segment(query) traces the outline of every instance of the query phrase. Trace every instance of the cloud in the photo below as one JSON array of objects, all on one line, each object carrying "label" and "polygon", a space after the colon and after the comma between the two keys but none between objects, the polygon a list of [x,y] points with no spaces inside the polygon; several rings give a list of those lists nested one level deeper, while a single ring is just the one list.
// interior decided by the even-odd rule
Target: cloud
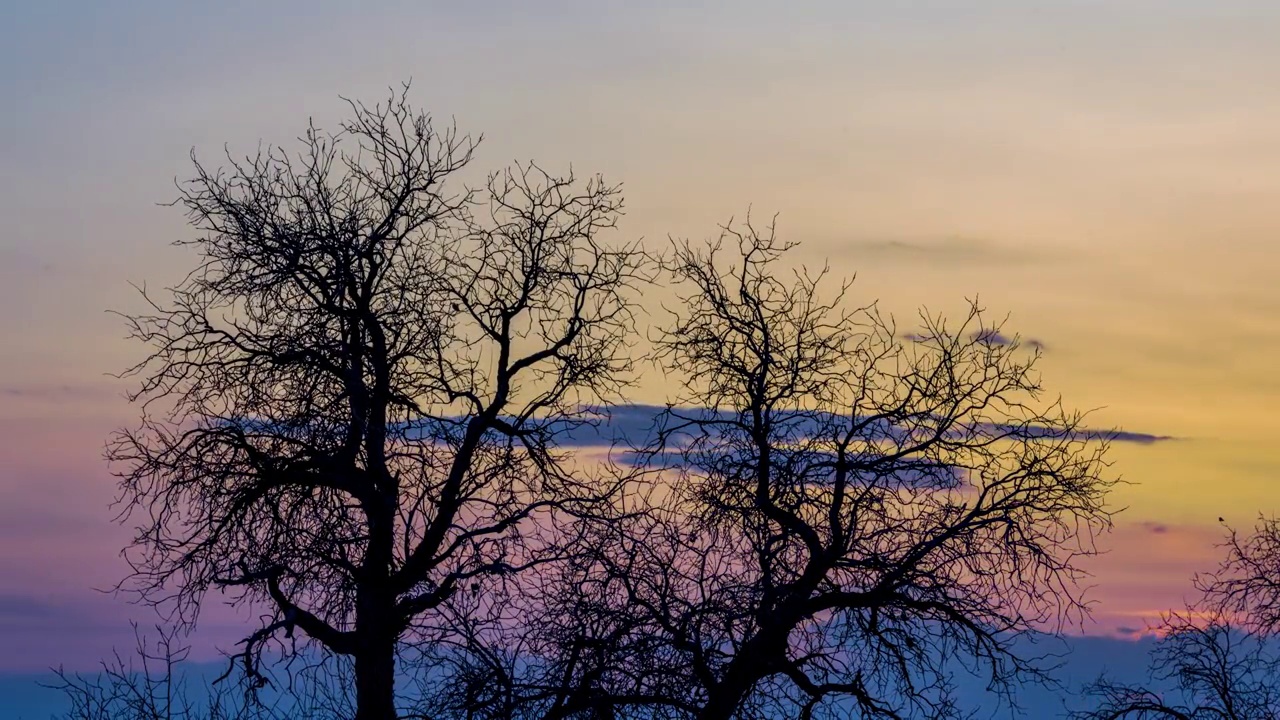
[{"label": "cloud", "polygon": [[[984,329],[972,333],[968,336],[971,341],[994,346],[1010,346],[1016,343],[1020,346],[1042,351],[1047,350],[1047,345],[1042,340],[1035,338],[1026,338],[1019,336],[1007,336],[994,329]],[[900,337],[904,340],[917,343],[928,342],[932,338],[917,332],[907,332]]]},{"label": "cloud", "polygon": [[61,664],[87,669],[114,647],[126,649],[132,646],[132,630],[129,624],[131,607],[122,601],[99,596],[73,601],[47,593],[18,591],[0,594],[0,633],[5,639],[5,652],[0,653],[0,678],[7,672],[28,672]]},{"label": "cloud", "polygon": [[1008,346],[1014,344],[1015,339],[1001,334],[998,330],[990,329],[984,329],[971,334],[970,339],[981,344],[1003,346]]},{"label": "cloud", "polygon": [[[700,438],[713,440],[740,420],[739,414],[731,410],[702,407],[670,407],[646,404],[623,404],[609,407],[584,407],[577,416],[548,419],[529,418],[521,422],[520,429],[527,437],[538,437],[553,446],[564,448],[616,448],[631,456],[661,440],[667,451],[677,450]],[[1149,444],[1170,440],[1171,436],[1120,430],[1077,427],[1068,430],[1047,425],[981,422],[966,424],[953,424],[949,432],[953,437],[974,433],[988,440],[1026,441],[1044,438],[1068,438],[1078,441],[1101,441]],[[784,446],[802,443],[836,428],[848,429],[850,417],[816,410],[779,411],[773,414],[775,439]],[[857,434],[865,440],[911,443],[911,438],[930,435],[937,430],[927,417],[917,415],[910,426],[902,426],[883,418],[858,418]],[[407,439],[425,440],[456,435],[467,420],[462,416],[448,416],[394,424],[393,431]],[[224,421],[249,430],[271,430],[273,420]]]},{"label": "cloud", "polygon": [[[613,445],[639,447],[656,437],[659,429],[665,425],[668,432],[677,429],[679,424],[691,421],[710,422],[728,421],[734,417],[734,412],[709,408],[674,408],[669,416],[666,407],[646,404],[627,404],[604,409],[588,410],[589,424],[568,424],[551,429],[557,433],[557,442],[566,447],[585,447]],[[1145,445],[1171,440],[1171,436],[1115,429],[1077,428],[1075,434],[1080,439],[1141,444]],[[814,431],[824,423],[843,420],[825,413],[782,413],[783,422],[790,423],[786,431],[798,438]],[[1034,426],[1017,426],[983,423],[977,430],[987,433],[1010,433],[1026,438],[1049,437],[1059,432],[1054,428]],[[881,421],[867,430],[886,438],[904,438],[906,429],[894,427],[886,421]],[[673,440],[678,443],[689,440],[690,434],[676,432]]]},{"label": "cloud", "polygon": [[118,398],[122,395],[116,386],[105,384],[63,384],[0,385],[0,397],[41,401],[55,401]]},{"label": "cloud", "polygon": [[[83,600],[60,597],[51,592],[27,591],[19,589],[15,592],[0,592],[0,632],[10,635],[21,632],[34,634],[67,631],[109,633],[127,627],[130,607],[120,600],[90,597]],[[4,660],[18,660],[18,658],[8,658]]]},{"label": "cloud", "polygon": [[116,527],[108,524],[112,515],[107,509],[97,508],[101,512],[91,512],[79,504],[65,502],[57,492],[41,492],[34,497],[28,492],[18,501],[10,501],[0,506],[0,542],[24,543],[38,539],[42,542],[77,541],[101,536],[104,527]]},{"label": "cloud", "polygon": [[1098,435],[1100,439],[1105,439],[1114,442],[1118,442],[1148,445],[1160,442],[1175,440],[1175,436],[1153,434],[1119,430],[1110,430],[1108,431],[1098,431]]},{"label": "cloud", "polygon": [[45,621],[65,618],[71,615],[64,609],[53,603],[50,597],[10,593],[0,593],[0,625],[8,625],[16,621],[23,623],[34,621]]},{"label": "cloud", "polygon": [[1024,347],[1039,350],[1047,349],[1045,343],[1035,338],[1022,338],[1018,336],[1007,336],[994,329],[984,329],[971,334],[969,339],[983,344],[1001,346],[1010,346],[1016,343]]},{"label": "cloud", "polygon": [[1034,258],[1025,248],[1017,248],[971,237],[942,237],[938,238],[897,239],[857,239],[844,243],[850,258],[860,261],[949,263],[996,263],[1001,264],[1024,263]]},{"label": "cloud", "polygon": [[16,248],[0,248],[0,269],[4,274],[16,277],[28,277],[32,275],[48,275],[54,273],[57,267],[53,261],[37,256]]}]

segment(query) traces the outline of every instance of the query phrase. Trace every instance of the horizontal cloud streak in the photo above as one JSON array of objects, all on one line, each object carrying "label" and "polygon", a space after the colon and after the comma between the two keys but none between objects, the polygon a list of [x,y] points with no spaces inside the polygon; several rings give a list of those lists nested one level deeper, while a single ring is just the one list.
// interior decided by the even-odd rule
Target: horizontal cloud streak
[{"label": "horizontal cloud streak", "polygon": [[929,239],[866,239],[847,242],[843,246],[849,257],[857,261],[873,261],[951,264],[958,262],[969,263],[994,263],[1007,264],[1028,262],[1034,258],[1023,248],[1014,248],[988,241],[964,237]]},{"label": "horizontal cloud streak", "polygon": [[[1047,346],[1042,340],[1035,338],[1024,338],[1020,336],[1007,336],[995,329],[983,329],[970,334],[968,339],[982,344],[994,346],[1019,346],[1041,351],[1046,350]],[[902,335],[902,339],[912,342],[919,343],[930,342],[933,338],[914,332],[909,332]]]},{"label": "horizontal cloud streak", "polygon": [[[731,412],[709,408],[668,407],[644,404],[627,404],[604,409],[590,408],[591,421],[587,423],[548,427],[549,431],[557,433],[556,438],[560,445],[568,447],[601,447],[617,445],[628,447],[642,447],[655,437],[667,413],[676,413],[679,417],[716,422],[731,421],[735,416]],[[1078,439],[1143,444],[1150,444],[1174,439],[1167,435],[1111,429],[1076,428],[1073,434]],[[1022,427],[984,423],[976,428],[982,432],[1019,435],[1034,438],[1048,437],[1061,432],[1053,428],[1036,426]],[[793,415],[803,423],[808,422],[812,428],[832,420],[849,420],[822,413],[783,413]],[[868,429],[870,433],[887,438],[901,438],[904,431],[893,427],[888,422],[882,422]]]}]

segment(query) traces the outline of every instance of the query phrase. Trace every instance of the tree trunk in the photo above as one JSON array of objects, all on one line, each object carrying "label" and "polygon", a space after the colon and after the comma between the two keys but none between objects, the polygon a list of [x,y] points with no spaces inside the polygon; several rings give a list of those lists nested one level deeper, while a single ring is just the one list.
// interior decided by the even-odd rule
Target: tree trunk
[{"label": "tree trunk", "polygon": [[705,704],[697,715],[698,720],[731,720],[742,703],[750,687],[731,680],[727,682],[722,682],[712,689]]},{"label": "tree trunk", "polygon": [[[385,579],[358,588],[356,602],[356,651],[355,655],[356,709],[355,720],[396,720],[395,693],[396,654],[398,636],[393,619],[396,609],[396,600]],[[376,567],[385,567],[390,564],[383,559],[389,555],[387,542],[375,542],[370,554]]]},{"label": "tree trunk", "polygon": [[760,659],[753,651],[759,642],[749,642],[743,648],[744,652],[732,662],[719,682],[709,689],[707,700],[697,715],[698,720],[732,720],[761,673],[757,665]]},{"label": "tree trunk", "polygon": [[718,682],[708,689],[707,700],[696,716],[698,720],[731,720],[760,680],[770,674],[769,668],[777,666],[777,661],[786,655],[788,633],[781,625],[764,630],[743,644],[736,656],[731,662]]},{"label": "tree trunk", "polygon": [[394,639],[378,638],[361,639],[362,646],[355,657],[356,711],[355,720],[394,720],[398,717],[395,705],[395,646]]},{"label": "tree trunk", "polygon": [[369,510],[369,543],[363,563],[363,577],[357,589],[355,612],[356,650],[355,659],[356,705],[355,720],[396,720],[395,692],[396,650],[400,631],[395,625],[396,595],[391,586],[391,571],[394,523],[389,509],[395,507],[394,489],[385,498],[385,503]]}]

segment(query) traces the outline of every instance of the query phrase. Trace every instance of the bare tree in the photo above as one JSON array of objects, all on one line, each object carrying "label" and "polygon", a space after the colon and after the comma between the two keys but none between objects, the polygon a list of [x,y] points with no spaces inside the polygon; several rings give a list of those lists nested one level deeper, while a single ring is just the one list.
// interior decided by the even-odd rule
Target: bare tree
[{"label": "bare tree", "polygon": [[1280,635],[1280,519],[1262,517],[1250,533],[1244,536],[1234,529],[1229,529],[1225,547],[1227,556],[1216,572],[1197,578],[1196,582],[1207,603],[1215,612],[1241,618],[1247,630],[1262,635]]},{"label": "bare tree", "polygon": [[667,376],[684,388],[664,413],[637,462],[662,471],[664,480],[647,495],[645,511],[589,528],[579,554],[554,569],[559,575],[525,611],[537,621],[479,643],[453,687],[459,716],[471,718],[809,718],[822,714],[866,717],[947,716],[958,712],[948,690],[955,662],[984,674],[996,689],[1022,679],[1044,679],[1044,666],[1014,650],[1015,639],[1033,630],[1051,630],[1084,615],[1077,560],[1094,552],[1094,538],[1110,526],[1104,456],[1108,437],[1082,427],[1082,417],[1044,400],[1033,367],[1037,357],[983,322],[976,307],[958,328],[925,314],[923,331],[905,338],[874,307],[846,308],[847,282],[826,293],[822,273],[784,273],[781,263],[791,245],[748,223],[705,247],[679,242],[667,266],[680,290],[670,324],[657,340]]},{"label": "bare tree", "polygon": [[188,675],[190,647],[181,643],[174,628],[158,627],[156,638],[149,640],[134,625],[136,645],[134,654],[127,657],[117,652],[94,673],[71,673],[61,668],[56,671],[57,680],[47,687],[62,691],[68,700],[69,708],[63,716],[67,720],[232,720],[239,717],[248,720],[272,720],[284,717],[226,685],[211,687],[200,678]]},{"label": "bare tree", "polygon": [[1097,707],[1074,714],[1082,720],[1202,720],[1272,720],[1280,716],[1280,654],[1275,643],[1280,626],[1280,522],[1263,517],[1250,535],[1243,535],[1231,528],[1223,545],[1227,555],[1215,571],[1194,578],[1201,598],[1184,612],[1167,615],[1157,629],[1163,637],[1152,657],[1148,680],[1140,685],[1117,683],[1104,675],[1086,691]]},{"label": "bare tree", "polygon": [[1142,685],[1121,684],[1104,677],[1091,686],[1086,693],[1096,705],[1094,709],[1073,713],[1080,720],[1273,720],[1280,715],[1280,687],[1274,679],[1280,667],[1273,649],[1264,641],[1221,617],[1203,619],[1196,610],[1167,615],[1159,628],[1163,636],[1153,654],[1147,682]]},{"label": "bare tree", "polygon": [[66,720],[335,720],[352,717],[353,702],[338,669],[324,657],[300,658],[270,668],[274,691],[264,695],[253,677],[243,676],[236,682],[227,682],[229,673],[218,675],[214,663],[197,663],[191,656],[191,647],[182,641],[180,628],[159,625],[150,639],[134,625],[135,649],[128,656],[116,651],[92,673],[72,673],[61,667],[55,670],[57,680],[44,686],[63,692],[69,709],[60,716]]},{"label": "bare tree", "polygon": [[448,634],[437,610],[457,592],[484,592],[485,580],[517,573],[559,556],[545,528],[560,514],[585,515],[609,504],[623,477],[607,472],[583,472],[558,446],[558,437],[600,417],[585,408],[607,404],[627,378],[634,284],[645,277],[644,259],[634,246],[604,240],[622,210],[619,188],[594,177],[583,183],[526,164],[492,176],[483,190],[461,188],[456,177],[471,161],[476,142],[409,106],[406,89],[373,108],[351,102],[351,116],[334,135],[309,127],[296,154],[272,148],[213,172],[195,160],[195,178],[180,185],[179,199],[199,237],[178,242],[199,254],[197,269],[160,297],[143,290],[151,311],[127,317],[134,338],[150,347],[150,355],[126,374],[141,379],[133,398],[144,410],[141,426],[117,434],[108,457],[120,470],[123,517],[137,523],[131,586],[191,627],[206,594],[219,590],[237,603],[268,610],[266,622],[244,640],[237,658],[250,678],[266,681],[259,664],[267,648],[291,653],[295,633],[353,665],[357,719],[396,718],[396,656],[406,640],[429,644]]}]

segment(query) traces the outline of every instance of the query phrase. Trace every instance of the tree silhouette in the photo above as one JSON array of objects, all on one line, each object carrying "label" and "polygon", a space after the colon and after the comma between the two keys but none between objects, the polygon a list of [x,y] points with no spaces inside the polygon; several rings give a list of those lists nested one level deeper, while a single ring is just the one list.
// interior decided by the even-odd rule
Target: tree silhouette
[{"label": "tree silhouette", "polygon": [[1280,519],[1263,517],[1259,519],[1252,532],[1242,536],[1237,530],[1229,529],[1225,546],[1227,556],[1215,573],[1197,579],[1197,585],[1204,594],[1206,603],[1217,612],[1243,618],[1248,631],[1262,635],[1280,635]]},{"label": "tree silhouette", "polygon": [[[181,643],[174,628],[157,627],[158,637],[149,641],[135,624],[134,629],[136,645],[133,655],[126,658],[118,652],[100,664],[100,671],[93,674],[70,673],[60,668],[55,672],[58,679],[47,687],[62,691],[68,700],[69,709],[61,716],[69,720],[235,720],[275,720],[286,716],[275,712],[261,704],[250,702],[225,685],[210,688],[184,671],[191,649]],[[306,717],[306,714],[291,714],[292,717]]]},{"label": "tree silhouette", "polygon": [[823,273],[785,273],[780,263],[792,245],[749,223],[726,226],[720,240],[703,247],[680,241],[665,265],[680,292],[669,324],[656,340],[665,373],[680,389],[637,461],[662,474],[636,511],[614,522],[589,524],[580,552],[510,598],[532,621],[519,627],[478,621],[448,689],[456,716],[470,718],[810,718],[824,713],[865,717],[948,716],[957,713],[948,685],[956,662],[985,673],[993,687],[1009,689],[1014,680],[1044,678],[1044,668],[1012,645],[1020,634],[1072,620],[1085,612],[1077,585],[1079,558],[1092,553],[1095,536],[1109,527],[1104,434],[1089,432],[1057,403],[1042,401],[1031,354],[986,326],[976,308],[957,328],[924,314],[924,331],[904,340],[874,306],[851,310],[843,302],[849,283],[824,292]]},{"label": "tree silhouette", "polygon": [[608,505],[625,477],[606,468],[589,474],[568,461],[557,439],[597,417],[583,407],[607,403],[627,377],[634,284],[645,277],[644,258],[634,246],[603,240],[622,210],[619,188],[594,177],[583,183],[526,164],[492,176],[481,191],[459,187],[457,176],[472,160],[476,142],[409,106],[406,88],[381,105],[351,104],[351,115],[332,136],[309,126],[297,154],[271,148],[212,172],[199,162],[177,201],[199,236],[176,244],[194,249],[200,262],[181,283],[159,295],[143,290],[151,310],[127,317],[132,337],[150,347],[150,355],[126,374],[141,382],[132,398],[144,408],[141,425],[117,434],[107,453],[119,472],[124,517],[137,524],[129,586],[191,627],[208,592],[225,592],[237,603],[268,610],[265,623],[245,639],[236,658],[250,678],[265,683],[260,661],[266,648],[292,653],[296,634],[353,664],[357,719],[396,718],[396,656],[406,642],[428,646],[448,633],[438,610],[457,593],[483,593],[488,579],[514,575],[562,555],[552,532],[558,516],[587,516]]},{"label": "tree silhouette", "polygon": [[[1147,683],[1139,685],[1120,684],[1103,675],[1087,690],[1097,707],[1073,713],[1080,720],[1272,720],[1280,716],[1280,660],[1275,638],[1280,626],[1280,522],[1263,518],[1248,536],[1230,528],[1224,546],[1228,554],[1215,571],[1194,579],[1201,598],[1184,612],[1166,615],[1158,628],[1162,638],[1152,656]],[[1162,692],[1154,688],[1173,686],[1173,692]]]},{"label": "tree silhouette", "polygon": [[[1265,642],[1223,618],[1203,619],[1194,612],[1167,615],[1161,625],[1162,638],[1152,654],[1148,684],[1126,685],[1102,677],[1090,687],[1087,694],[1097,705],[1094,709],[1073,713],[1080,720],[1272,720],[1280,715],[1280,690],[1275,681],[1279,660]],[[1152,688],[1171,685],[1171,691],[1161,692]]]}]

